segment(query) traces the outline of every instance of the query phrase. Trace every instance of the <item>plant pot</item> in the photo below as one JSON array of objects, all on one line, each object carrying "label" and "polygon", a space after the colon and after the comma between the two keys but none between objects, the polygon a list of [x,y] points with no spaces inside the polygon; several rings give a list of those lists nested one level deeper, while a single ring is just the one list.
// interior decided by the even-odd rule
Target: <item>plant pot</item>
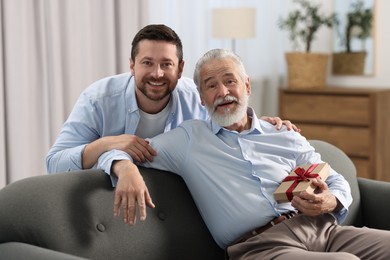
[{"label": "plant pot", "polygon": [[366,52],[353,52],[349,53],[343,52],[345,53],[334,53],[332,59],[332,73],[335,75],[362,75],[364,74],[365,64]]},{"label": "plant pot", "polygon": [[288,87],[296,89],[309,88],[323,88],[326,86],[327,68],[329,58],[329,54],[309,53],[292,52],[285,55],[287,63],[288,71]]}]

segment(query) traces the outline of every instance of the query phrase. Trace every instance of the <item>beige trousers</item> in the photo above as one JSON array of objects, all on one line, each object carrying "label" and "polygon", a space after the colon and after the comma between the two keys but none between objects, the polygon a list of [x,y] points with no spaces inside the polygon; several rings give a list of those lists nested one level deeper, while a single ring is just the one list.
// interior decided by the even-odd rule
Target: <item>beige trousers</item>
[{"label": "beige trousers", "polygon": [[284,221],[259,235],[253,237],[244,242],[228,247],[227,252],[230,260],[266,260],[270,259],[285,260],[293,260],[297,259],[302,260],[308,259],[313,260],[331,259],[338,260],[358,259],[369,260],[390,260],[390,231],[337,225],[335,219],[328,213],[318,217],[309,217],[304,215],[300,215]]}]

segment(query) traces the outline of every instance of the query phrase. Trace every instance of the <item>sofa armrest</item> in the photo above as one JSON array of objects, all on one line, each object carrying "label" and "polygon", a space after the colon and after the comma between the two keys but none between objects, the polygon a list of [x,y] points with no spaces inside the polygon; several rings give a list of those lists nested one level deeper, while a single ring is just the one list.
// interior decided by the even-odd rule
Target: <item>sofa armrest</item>
[{"label": "sofa armrest", "polygon": [[363,225],[368,227],[381,229],[390,230],[390,222],[388,221],[390,218],[390,205],[386,201],[390,196],[390,182],[381,181],[362,178],[358,178],[358,182],[361,196],[361,203],[362,221]]},{"label": "sofa armrest", "polygon": [[61,260],[85,260],[87,259],[71,255],[40,247],[29,244],[17,242],[8,242],[6,243],[0,243],[0,259],[15,260],[28,259],[35,260],[33,259],[40,260],[54,260],[52,259]]}]

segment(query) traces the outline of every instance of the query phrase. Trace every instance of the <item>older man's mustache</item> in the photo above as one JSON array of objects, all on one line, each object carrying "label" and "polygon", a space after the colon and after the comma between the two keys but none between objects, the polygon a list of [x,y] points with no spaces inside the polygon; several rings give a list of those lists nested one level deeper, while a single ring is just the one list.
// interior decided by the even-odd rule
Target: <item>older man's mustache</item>
[{"label": "older man's mustache", "polygon": [[233,102],[239,103],[237,98],[233,96],[228,95],[226,96],[225,97],[216,99],[214,103],[214,109],[218,108],[217,107],[217,106]]}]

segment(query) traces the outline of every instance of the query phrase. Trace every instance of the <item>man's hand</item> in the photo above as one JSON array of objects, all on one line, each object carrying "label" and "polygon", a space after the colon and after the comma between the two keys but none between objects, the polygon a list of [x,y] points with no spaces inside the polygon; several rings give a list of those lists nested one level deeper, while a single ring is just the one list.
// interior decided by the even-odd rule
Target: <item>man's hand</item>
[{"label": "man's hand", "polygon": [[98,159],[104,152],[109,151],[114,149],[123,151],[127,153],[132,157],[134,161],[143,162],[147,161],[152,161],[157,154],[155,150],[151,147],[147,141],[141,138],[134,135],[124,134],[116,136],[109,136],[103,137],[92,142],[86,146],[83,155],[83,169],[88,169],[95,165]]},{"label": "man's hand", "polygon": [[293,130],[296,132],[300,132],[301,130],[296,125],[291,123],[291,121],[287,120],[283,120],[279,117],[274,117],[262,116],[261,119],[266,121],[274,125],[276,125],[276,129],[279,130],[280,130],[283,125],[286,125],[288,131]]},{"label": "man's hand", "polygon": [[329,213],[335,211],[338,206],[338,201],[334,195],[330,192],[328,187],[326,183],[322,180],[318,179],[313,179],[313,184],[318,188],[315,190],[315,194],[311,194],[306,192],[301,192],[298,196],[294,196],[290,204],[297,209],[302,213],[309,216],[317,216],[325,213]]},{"label": "man's hand", "polygon": [[118,178],[115,194],[114,207],[114,216],[119,216],[122,208],[123,223],[133,225],[136,223],[137,211],[137,206],[138,208],[139,220],[144,221],[146,218],[146,206],[152,208],[156,207],[153,203],[145,183],[136,165],[129,161],[124,160],[120,161],[115,161],[113,164],[112,169],[114,173]]},{"label": "man's hand", "polygon": [[108,144],[107,150],[112,150],[114,149],[121,150],[127,153],[132,157],[134,161],[142,162],[149,161],[153,161],[153,159],[157,154],[156,152],[145,139],[139,137],[135,135],[124,134],[117,136],[112,136],[107,140]]}]

